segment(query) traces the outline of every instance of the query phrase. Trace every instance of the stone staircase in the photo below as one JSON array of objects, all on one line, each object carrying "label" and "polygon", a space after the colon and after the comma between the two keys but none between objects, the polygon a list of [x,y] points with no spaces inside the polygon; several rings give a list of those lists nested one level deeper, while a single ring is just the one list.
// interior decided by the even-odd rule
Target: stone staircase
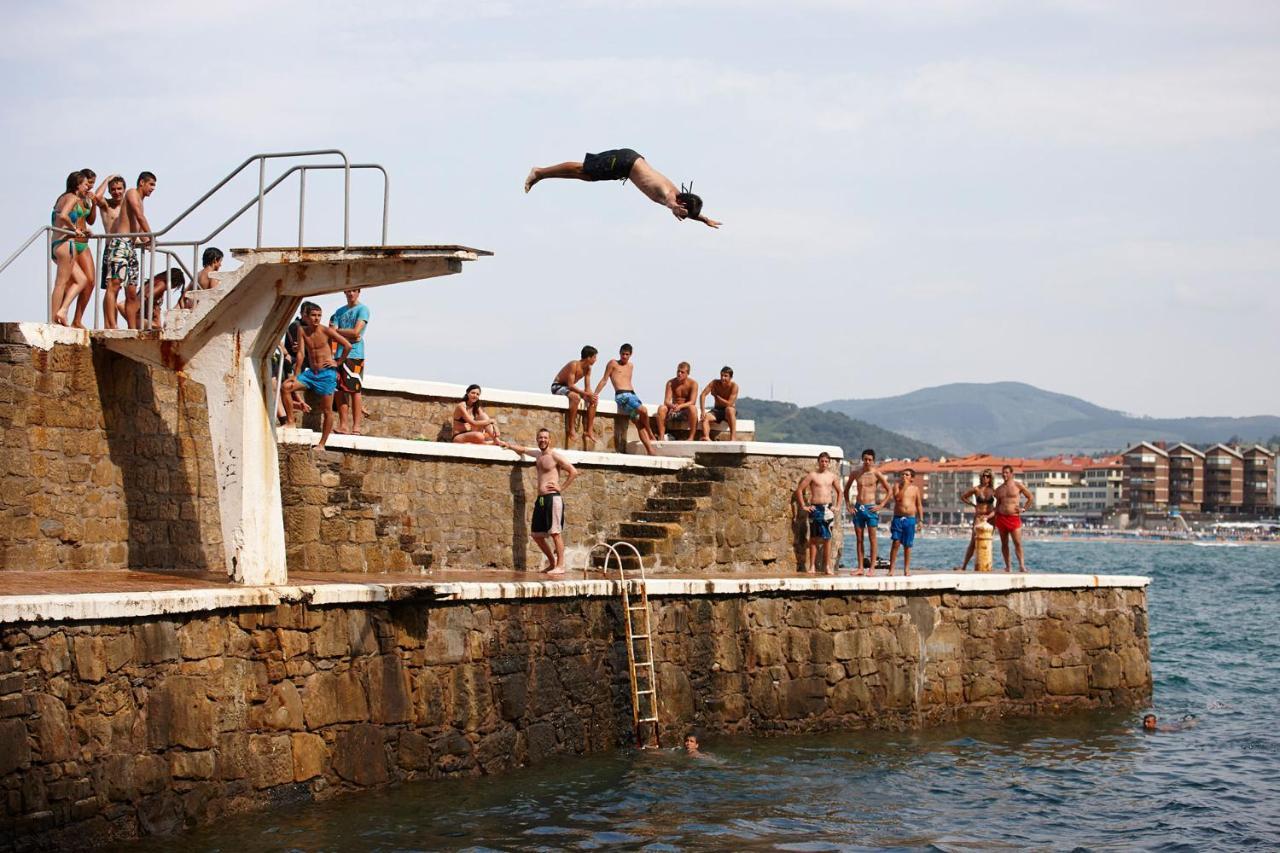
[{"label": "stone staircase", "polygon": [[[606,537],[605,543],[612,545],[623,541],[633,545],[642,556],[647,570],[659,567],[673,568],[671,563],[678,541],[697,513],[710,507],[715,495],[716,487],[726,479],[726,471],[716,468],[692,467],[677,471],[674,478],[661,481],[647,499],[644,510],[633,512],[629,520],[618,524],[616,535]],[[636,556],[628,551],[620,555],[625,570],[640,569]],[[604,569],[605,554],[598,550],[592,556],[592,568]]]}]

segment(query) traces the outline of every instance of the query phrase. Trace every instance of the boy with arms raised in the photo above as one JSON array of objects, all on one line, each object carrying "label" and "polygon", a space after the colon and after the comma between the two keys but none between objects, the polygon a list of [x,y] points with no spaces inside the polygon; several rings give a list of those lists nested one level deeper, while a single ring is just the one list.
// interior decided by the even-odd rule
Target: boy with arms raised
[{"label": "boy with arms raised", "polygon": [[568,397],[568,407],[566,415],[566,447],[571,446],[577,437],[575,430],[579,405],[585,399],[587,403],[582,439],[583,449],[587,449],[587,444],[594,446],[596,442],[593,431],[598,402],[598,394],[591,392],[591,369],[598,357],[598,351],[595,347],[589,345],[582,347],[580,359],[571,361],[564,365],[554,378],[550,390],[552,394]]},{"label": "boy with arms raised", "polygon": [[[886,503],[892,491],[887,479],[875,466],[875,451],[869,448],[861,453],[862,467],[852,471],[846,481],[844,495],[855,529],[857,567],[852,574],[860,575],[873,573],[877,554],[877,544],[878,512],[881,507],[879,488],[883,486]],[[869,551],[864,550],[864,537],[869,539]],[[856,496],[851,497],[850,493],[856,483]]]},{"label": "boy with arms raised", "polygon": [[[338,385],[338,369],[352,348],[351,342],[333,329],[321,324],[322,312],[320,306],[311,302],[304,302],[301,309],[303,324],[299,329],[298,352],[294,375],[284,383],[283,389],[286,408],[292,408],[291,394],[304,388],[312,391],[322,398],[323,414],[322,436],[317,448],[323,449],[333,429],[333,397]],[[332,344],[337,344],[341,354],[335,359]]]},{"label": "boy with arms raised", "polygon": [[[732,380],[734,373],[731,367],[723,366],[720,372],[719,378],[708,383],[699,398],[699,408],[701,413],[702,435],[704,440],[710,441],[710,428],[713,422],[727,422],[730,429],[729,441],[736,441],[736,402],[739,391],[738,384]],[[706,396],[712,396],[712,410],[705,411]]]},{"label": "boy with arms raised", "polygon": [[648,455],[655,455],[652,436],[649,425],[649,415],[647,409],[635,393],[633,379],[634,364],[631,360],[633,349],[629,343],[624,343],[620,348],[618,358],[609,361],[602,377],[595,390],[597,396],[607,382],[611,382],[615,391],[615,400],[620,414],[635,422],[640,439]]},{"label": "boy with arms raised", "polygon": [[913,483],[915,473],[913,469],[908,468],[901,472],[899,482],[891,494],[895,506],[894,517],[891,527],[891,537],[892,541],[888,574],[892,576],[899,545],[904,550],[904,575],[910,575],[911,548],[913,547],[917,524],[923,525],[923,501],[921,489]]},{"label": "boy with arms raised", "polygon": [[815,558],[817,551],[821,549],[821,572],[835,575],[834,567],[828,567],[828,555],[832,524],[838,516],[840,504],[840,492],[838,475],[830,468],[831,456],[824,450],[818,457],[816,471],[808,472],[800,481],[793,496],[808,517],[808,534],[805,573],[816,573]]},{"label": "boy with arms raised", "polygon": [[[562,575],[565,571],[565,548],[563,538],[564,512],[562,495],[579,473],[561,454],[550,446],[550,431],[545,427],[538,430],[536,438],[538,448],[534,450],[499,440],[498,444],[519,454],[531,456],[535,459],[538,493],[533,510],[530,528],[531,536],[549,561],[543,572],[549,575]],[[560,471],[565,473],[564,483],[560,482]]]}]

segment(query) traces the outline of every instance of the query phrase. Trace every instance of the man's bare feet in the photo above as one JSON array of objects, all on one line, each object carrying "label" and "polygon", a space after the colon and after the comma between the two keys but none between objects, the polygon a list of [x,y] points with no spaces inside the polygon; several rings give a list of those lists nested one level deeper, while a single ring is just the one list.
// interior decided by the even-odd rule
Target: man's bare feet
[{"label": "man's bare feet", "polygon": [[60,311],[55,313],[53,319],[55,324],[65,326],[67,325],[67,317],[65,311]]},{"label": "man's bare feet", "polygon": [[588,446],[593,449],[597,444],[597,440],[593,434],[585,432],[582,439],[584,451],[588,449]]},{"label": "man's bare feet", "polygon": [[1027,573],[1028,569],[1024,566],[1020,566],[1018,571],[1021,573]]},{"label": "man's bare feet", "polygon": [[531,169],[526,178],[524,189],[525,193],[528,193],[531,189],[540,179],[537,167]]},{"label": "man's bare feet", "polygon": [[557,576],[565,574],[565,568],[558,566],[544,569],[542,573],[549,576]]}]

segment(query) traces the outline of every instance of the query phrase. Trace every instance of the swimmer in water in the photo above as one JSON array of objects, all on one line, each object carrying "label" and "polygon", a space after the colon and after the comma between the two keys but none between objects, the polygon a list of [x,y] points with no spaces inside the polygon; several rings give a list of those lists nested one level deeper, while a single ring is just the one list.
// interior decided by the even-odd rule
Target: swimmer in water
[{"label": "swimmer in water", "polygon": [[1195,727],[1199,720],[1192,714],[1185,715],[1179,723],[1160,725],[1156,715],[1149,713],[1142,718],[1142,727],[1145,732],[1153,733],[1158,732],[1175,732]]}]

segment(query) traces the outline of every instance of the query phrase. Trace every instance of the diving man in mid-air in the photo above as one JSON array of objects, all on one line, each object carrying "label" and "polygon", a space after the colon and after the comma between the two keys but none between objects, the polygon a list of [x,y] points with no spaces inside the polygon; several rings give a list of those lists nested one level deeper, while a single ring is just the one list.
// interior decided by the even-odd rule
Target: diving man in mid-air
[{"label": "diving man in mid-air", "polygon": [[550,166],[532,168],[527,176],[524,187],[527,194],[538,181],[551,178],[572,179],[587,181],[630,180],[651,200],[669,209],[678,220],[693,219],[717,229],[722,223],[701,215],[703,200],[688,189],[678,191],[672,181],[650,166],[644,158],[632,149],[616,149],[595,154],[587,153],[583,161],[569,161]]}]

